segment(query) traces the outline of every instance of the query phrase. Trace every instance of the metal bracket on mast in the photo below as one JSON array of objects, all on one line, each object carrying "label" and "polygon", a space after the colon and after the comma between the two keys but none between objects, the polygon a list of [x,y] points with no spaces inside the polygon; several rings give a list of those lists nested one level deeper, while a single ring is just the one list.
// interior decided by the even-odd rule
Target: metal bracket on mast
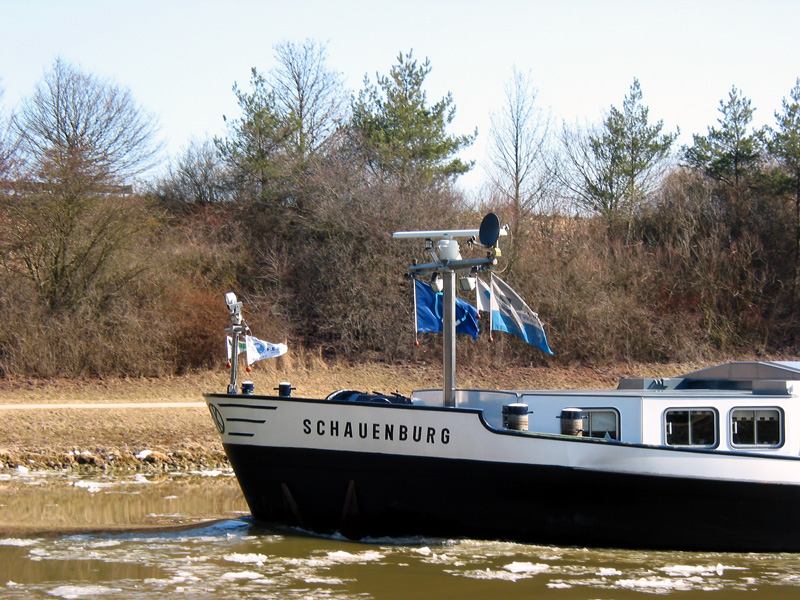
[{"label": "metal bracket on mast", "polygon": [[[456,333],[456,323],[455,314],[456,298],[455,287],[456,273],[469,273],[473,274],[490,269],[496,264],[499,251],[496,246],[499,235],[507,235],[507,227],[501,229],[498,216],[490,212],[483,220],[479,230],[438,230],[395,232],[392,238],[399,239],[421,238],[426,240],[426,247],[435,262],[409,266],[409,276],[415,278],[425,275],[439,274],[442,282],[443,300],[443,367],[444,371],[443,394],[443,405],[449,407],[455,407]],[[468,237],[470,249],[477,240],[480,245],[490,250],[484,259],[462,259],[456,237]]]}]

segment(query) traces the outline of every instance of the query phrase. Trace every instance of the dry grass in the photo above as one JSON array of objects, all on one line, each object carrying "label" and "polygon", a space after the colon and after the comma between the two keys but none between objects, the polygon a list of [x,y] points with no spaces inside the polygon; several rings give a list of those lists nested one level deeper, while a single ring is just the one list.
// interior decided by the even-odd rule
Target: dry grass
[{"label": "dry grass", "polygon": [[[203,392],[225,392],[230,376],[228,370],[206,371],[171,377],[126,379],[110,378],[99,380],[22,380],[0,381],[0,404],[159,402],[201,402]],[[283,381],[291,382],[295,388],[294,395],[305,397],[323,397],[338,389],[358,389],[364,391],[400,392],[406,394],[415,389],[441,386],[442,369],[440,365],[418,364],[390,365],[375,363],[357,365],[329,364],[318,360],[312,366],[292,366],[279,360],[268,363],[257,363],[251,373],[241,373],[241,379],[254,381],[256,393],[270,394]],[[464,388],[547,389],[568,389],[573,388],[602,389],[616,386],[620,377],[641,376],[669,376],[702,368],[706,363],[657,364],[622,363],[617,365],[565,367],[515,367],[501,368],[458,365],[457,385]]]}]

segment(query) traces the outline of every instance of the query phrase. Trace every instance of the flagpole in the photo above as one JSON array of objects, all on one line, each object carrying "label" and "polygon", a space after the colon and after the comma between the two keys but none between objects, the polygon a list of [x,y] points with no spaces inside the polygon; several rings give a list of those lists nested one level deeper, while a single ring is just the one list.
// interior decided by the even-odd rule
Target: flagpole
[{"label": "flagpole", "polygon": [[443,360],[444,370],[443,403],[446,407],[456,407],[455,396],[456,346],[455,299],[455,271],[448,269],[442,271],[443,287]]},{"label": "flagpole", "polygon": [[414,323],[414,334],[415,338],[414,342],[415,346],[419,346],[418,335],[418,331],[419,325],[418,321],[417,294],[417,280],[412,278],[413,286],[413,301]]},{"label": "flagpole", "polygon": [[490,342],[494,342],[493,335],[493,310],[494,300],[493,293],[494,285],[493,281],[494,277],[494,273],[493,270],[490,274],[489,291],[490,291],[489,314],[489,326]]},{"label": "flagpole", "polygon": [[228,394],[237,394],[238,392],[237,382],[238,374],[239,352],[239,342],[240,334],[247,328],[240,326],[234,326],[231,328],[232,332],[232,348],[231,371],[231,379],[228,388]]},{"label": "flagpole", "polygon": [[237,383],[239,355],[239,338],[241,334],[247,332],[249,329],[241,313],[242,304],[236,297],[234,293],[228,293],[225,297],[226,303],[230,311],[231,327],[225,330],[230,331],[232,335],[231,363],[231,379],[228,388],[228,394],[238,394]]}]

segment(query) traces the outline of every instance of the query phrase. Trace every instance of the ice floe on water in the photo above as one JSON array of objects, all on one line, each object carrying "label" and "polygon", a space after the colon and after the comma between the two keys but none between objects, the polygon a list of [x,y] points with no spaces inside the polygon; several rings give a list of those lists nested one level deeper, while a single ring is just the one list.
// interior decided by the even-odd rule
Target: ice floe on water
[{"label": "ice floe on water", "polygon": [[224,476],[234,476],[232,469],[228,468],[226,469],[219,469],[197,470],[192,470],[187,473],[193,475],[212,478]]},{"label": "ice floe on water", "polygon": [[48,591],[50,595],[62,598],[66,600],[81,598],[92,598],[103,595],[114,594],[122,592],[122,588],[118,588],[96,585],[62,585]]},{"label": "ice floe on water", "polygon": [[338,563],[359,563],[377,561],[382,560],[385,556],[385,555],[373,550],[368,550],[358,553],[352,553],[344,551],[335,551],[327,553],[327,557],[332,561]]},{"label": "ice floe on water", "polygon": [[69,482],[73,487],[85,489],[88,493],[96,493],[102,490],[102,489],[112,487],[113,483],[105,481],[89,480],[80,480],[73,482]]},{"label": "ice floe on water", "polygon": [[521,574],[534,574],[548,571],[551,567],[548,565],[539,563],[535,564],[528,562],[514,562],[502,567],[506,570],[512,573]]},{"label": "ice floe on water", "polygon": [[220,579],[229,581],[242,580],[250,580],[263,579],[266,577],[261,573],[250,571],[240,571],[238,572],[229,572],[223,573],[220,577]]},{"label": "ice floe on water", "polygon": [[[701,575],[715,574],[719,576],[723,575],[726,568],[725,566],[718,562],[716,565],[668,565],[659,569],[670,575],[680,576]],[[736,568],[734,567],[727,567],[728,568]]]},{"label": "ice floe on water", "polygon": [[262,565],[268,560],[268,556],[261,554],[249,553],[245,554],[239,553],[232,553],[223,556],[223,559],[230,562],[235,562],[245,564],[255,564]]},{"label": "ice floe on water", "polygon": [[109,548],[119,546],[122,544],[122,541],[117,539],[107,539],[88,543],[87,547],[92,549],[99,548]]},{"label": "ice floe on water", "polygon": [[40,541],[39,539],[27,538],[23,539],[17,538],[0,538],[0,546],[15,546],[22,547],[33,546],[39,543]]},{"label": "ice floe on water", "polygon": [[698,583],[702,583],[701,578],[668,578],[656,576],[652,576],[635,579],[621,579],[616,582],[616,585],[621,588],[625,588],[656,591],[666,593],[676,591],[687,591],[693,589]]}]

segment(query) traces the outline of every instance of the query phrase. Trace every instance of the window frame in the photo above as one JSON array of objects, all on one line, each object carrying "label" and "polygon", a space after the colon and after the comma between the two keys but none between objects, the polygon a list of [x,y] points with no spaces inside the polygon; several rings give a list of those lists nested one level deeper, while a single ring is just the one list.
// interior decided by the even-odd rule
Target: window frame
[{"label": "window frame", "polygon": [[580,409],[583,414],[583,420],[587,426],[583,431],[582,436],[594,439],[605,439],[605,436],[591,436],[586,433],[591,430],[587,427],[591,424],[591,420],[588,414],[600,412],[613,414],[614,417],[616,437],[610,438],[615,441],[621,441],[621,424],[620,411],[613,407],[581,407]]},{"label": "window frame", "polygon": [[[730,444],[732,448],[755,449],[775,449],[783,447],[785,443],[785,415],[783,409],[778,406],[764,406],[760,407],[754,406],[738,406],[730,409],[729,413],[728,424],[730,439]],[[752,411],[754,414],[754,436],[757,440],[757,432],[756,430],[758,421],[756,417],[759,411],[774,411],[778,414],[779,442],[776,444],[764,444],[756,443],[750,444],[734,443],[734,427],[736,423],[734,420],[734,413],[738,411]]]},{"label": "window frame", "polygon": [[[691,407],[672,407],[665,409],[662,415],[662,431],[664,444],[669,447],[699,449],[715,449],[719,447],[720,443],[720,430],[719,425],[720,421],[719,412],[716,408],[712,407],[693,406]],[[691,443],[692,433],[691,425],[692,421],[691,416],[693,412],[710,412],[713,416],[713,428],[714,440],[712,444],[695,444]],[[667,420],[668,415],[674,412],[688,412],[689,422],[688,421],[690,443],[686,444],[669,443],[669,436],[674,434],[669,430],[672,423]]]}]

